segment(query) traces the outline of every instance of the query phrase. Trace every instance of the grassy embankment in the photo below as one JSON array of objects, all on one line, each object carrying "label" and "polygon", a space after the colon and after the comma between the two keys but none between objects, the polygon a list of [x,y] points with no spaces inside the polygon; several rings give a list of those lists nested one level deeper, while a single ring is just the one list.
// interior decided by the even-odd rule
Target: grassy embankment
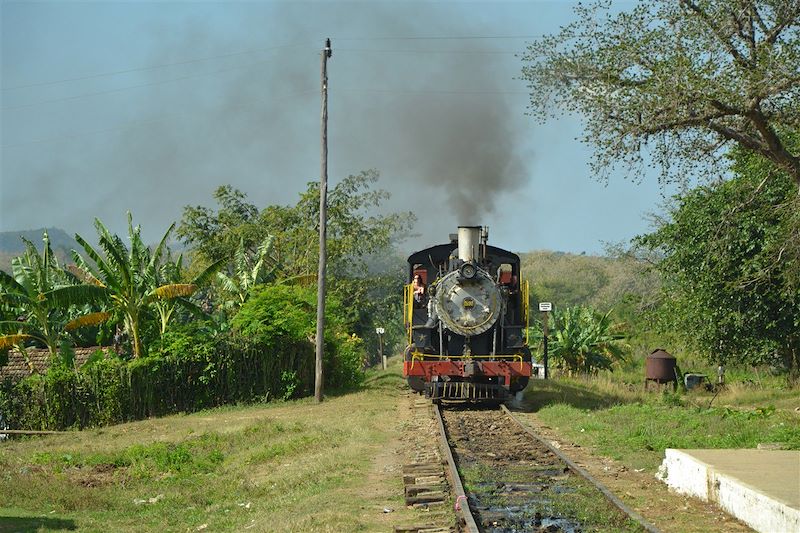
[{"label": "grassy embankment", "polygon": [[[318,407],[309,399],[285,403],[230,407],[57,436],[0,442],[0,531],[68,530],[95,531],[251,530],[256,531],[386,531],[394,524],[424,522],[421,512],[404,508],[397,453],[404,423],[400,407],[405,388],[395,359],[391,371],[372,373],[362,391],[329,398]],[[786,448],[800,449],[800,393],[765,383],[733,383],[716,397],[705,392],[674,395],[643,391],[641,387],[602,377],[589,380],[534,381],[526,393],[527,406],[544,422],[577,443],[632,467],[655,471],[666,447],[754,447],[761,442],[780,443]],[[384,506],[395,512],[383,514]]]},{"label": "grassy embankment", "polygon": [[777,444],[786,449],[800,449],[800,390],[785,389],[776,379],[761,384],[750,382],[731,383],[718,394],[704,390],[674,394],[672,390],[644,392],[642,384],[635,386],[605,377],[590,379],[533,381],[526,391],[527,410],[535,411],[540,420],[574,442],[617,460],[632,468],[655,471],[662,460],[665,448],[756,448],[759,443]]},{"label": "grassy embankment", "polygon": [[308,399],[293,402],[221,408],[188,415],[180,415],[64,435],[0,443],[0,531],[77,530],[86,531],[223,531],[248,529],[254,531],[386,531],[394,524],[425,522],[420,510],[405,509],[397,449],[403,425],[401,405],[405,388],[397,368],[387,373],[371,372],[363,390],[330,398],[318,406]]}]

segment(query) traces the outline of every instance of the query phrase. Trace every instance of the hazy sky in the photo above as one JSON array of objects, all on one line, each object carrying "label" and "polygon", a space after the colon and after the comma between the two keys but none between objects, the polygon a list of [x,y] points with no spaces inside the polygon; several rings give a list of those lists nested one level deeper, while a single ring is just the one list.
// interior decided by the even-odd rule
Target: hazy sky
[{"label": "hazy sky", "polygon": [[187,204],[212,206],[212,190],[226,182],[244,191],[256,206],[294,203],[307,182],[320,179],[320,51],[326,37],[332,38],[333,56],[329,61],[329,178],[333,185],[345,175],[372,168],[381,171],[381,186],[393,194],[388,210],[414,210],[419,218],[413,247],[442,241],[461,223],[489,225],[491,243],[518,251],[541,249],[594,253],[602,251],[601,241],[621,241],[648,230],[643,215],[657,208],[664,194],[653,175],[639,183],[619,173],[606,186],[590,177],[589,148],[575,140],[583,128],[577,116],[540,125],[527,115],[528,89],[519,77],[526,40],[555,31],[572,18],[572,2],[196,2],[2,2],[2,176],[0,182],[0,231],[54,226],[93,237],[92,219],[98,217],[115,232],[124,233],[128,209],[148,240],[156,240]]}]

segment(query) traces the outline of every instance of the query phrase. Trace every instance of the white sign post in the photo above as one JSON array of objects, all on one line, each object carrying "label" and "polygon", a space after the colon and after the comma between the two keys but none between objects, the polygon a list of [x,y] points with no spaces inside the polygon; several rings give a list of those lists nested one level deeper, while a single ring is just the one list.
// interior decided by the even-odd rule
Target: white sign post
[{"label": "white sign post", "polygon": [[382,327],[376,327],[376,334],[378,335],[379,345],[379,356],[382,362],[382,367],[385,371],[387,367],[387,359],[383,352],[383,334],[385,333],[385,329]]},{"label": "white sign post", "polygon": [[544,378],[548,379],[548,335],[549,334],[548,327],[548,318],[549,314],[552,310],[552,302],[539,302],[539,310],[544,313],[543,322],[543,354],[544,374]]}]

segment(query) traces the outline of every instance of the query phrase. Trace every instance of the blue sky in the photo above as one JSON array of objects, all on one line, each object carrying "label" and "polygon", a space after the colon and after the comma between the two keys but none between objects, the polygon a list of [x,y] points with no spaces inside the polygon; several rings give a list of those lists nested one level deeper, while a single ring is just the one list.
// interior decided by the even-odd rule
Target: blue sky
[{"label": "blue sky", "polygon": [[0,179],[0,232],[50,226],[92,237],[92,219],[98,217],[115,232],[124,233],[127,209],[152,241],[181,216],[183,205],[212,205],[211,192],[225,182],[243,190],[257,206],[294,203],[308,181],[319,180],[319,52],[327,36],[332,39],[334,52],[330,62],[329,178],[333,184],[348,174],[375,167],[382,173],[379,185],[392,193],[388,211],[416,211],[419,221],[411,248],[441,241],[460,223],[489,225],[491,243],[517,251],[540,249],[600,253],[605,243],[626,240],[649,229],[644,214],[657,210],[665,194],[654,176],[626,176],[618,171],[606,185],[592,178],[588,164],[592,149],[575,140],[582,132],[580,117],[564,117],[541,125],[526,114],[528,88],[519,78],[525,42],[538,35],[554,32],[573,17],[571,2],[100,2],[2,3],[2,175]]}]

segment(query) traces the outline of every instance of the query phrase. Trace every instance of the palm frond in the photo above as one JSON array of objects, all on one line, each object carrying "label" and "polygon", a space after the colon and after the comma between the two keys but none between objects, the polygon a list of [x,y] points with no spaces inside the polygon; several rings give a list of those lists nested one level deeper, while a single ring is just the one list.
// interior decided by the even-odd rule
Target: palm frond
[{"label": "palm frond", "polygon": [[194,284],[171,284],[159,287],[150,292],[151,295],[163,300],[167,300],[180,297],[190,296],[199,288]]},{"label": "palm frond", "polygon": [[77,318],[67,323],[64,328],[67,331],[71,331],[83,327],[96,325],[105,322],[111,317],[111,313],[105,312],[93,312],[95,313],[90,313]]},{"label": "palm frond", "polygon": [[173,222],[170,226],[165,233],[157,246],[154,250],[150,258],[149,267],[153,269],[160,260],[167,241],[176,224]]},{"label": "palm frond", "polygon": [[105,287],[105,285],[88,270],[79,266],[76,264],[67,266],[67,271],[73,275],[76,279],[82,282],[92,285],[100,287]]},{"label": "palm frond", "polygon": [[[96,264],[98,269],[101,271],[106,283],[111,284],[115,277],[114,272],[106,262],[89,243],[78,234],[75,234],[75,239],[82,247],[91,260]],[[78,254],[73,254],[73,257],[79,265],[87,271],[91,271],[86,264],[85,260],[81,259],[81,263],[77,262]],[[99,222],[97,219],[95,223]]]},{"label": "palm frond", "polygon": [[14,307],[24,307],[36,301],[36,295],[29,296],[28,294],[24,293],[0,293],[0,304],[8,304]]},{"label": "palm frond", "polygon": [[4,350],[10,348],[20,345],[28,340],[43,340],[38,337],[33,335],[25,334],[13,334],[9,335],[4,335],[0,336],[0,350]]},{"label": "palm frond", "polygon": [[219,282],[223,291],[231,293],[239,293],[239,287],[233,278],[229,276],[222,272],[217,272],[216,275],[217,279]]},{"label": "palm frond", "polygon": [[108,300],[109,296],[109,291],[107,288],[94,285],[74,285],[70,286],[59,287],[43,294],[44,299],[49,303],[51,307],[68,307],[71,305],[81,305],[93,303],[101,303]]},{"label": "palm frond", "polygon": [[111,260],[111,265],[122,279],[124,286],[130,286],[132,282],[132,266],[127,256],[127,250],[121,239],[115,235],[103,234],[99,240],[99,244],[105,254],[107,259]]},{"label": "palm frond", "polygon": [[0,269],[0,286],[8,292],[22,293],[24,294],[26,292],[24,287],[13,277],[4,271]]},{"label": "palm frond", "polygon": [[206,284],[210,279],[213,276],[218,272],[220,268],[224,266],[227,261],[226,259],[220,259],[207,267],[198,275],[192,280],[192,283],[198,286],[202,286]]},{"label": "palm frond", "polygon": [[0,321],[0,334],[8,335],[13,334],[23,334],[25,331],[30,332],[36,329],[33,325],[28,322],[12,321]]}]

